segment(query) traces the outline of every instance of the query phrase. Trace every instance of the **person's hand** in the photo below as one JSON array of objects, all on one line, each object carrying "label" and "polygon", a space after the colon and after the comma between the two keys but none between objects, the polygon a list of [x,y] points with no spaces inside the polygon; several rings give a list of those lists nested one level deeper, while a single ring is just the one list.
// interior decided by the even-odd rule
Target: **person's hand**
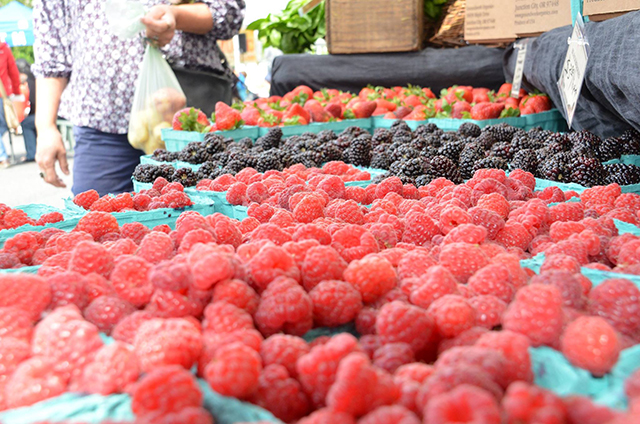
[{"label": "person's hand", "polygon": [[45,182],[57,187],[65,188],[67,186],[58,175],[55,168],[56,162],[59,162],[61,170],[65,175],[69,175],[69,170],[65,148],[62,139],[61,135],[57,127],[53,126],[54,127],[38,130],[37,143],[36,160],[41,170]]},{"label": "person's hand", "polygon": [[168,44],[174,37],[176,28],[176,18],[173,9],[166,5],[157,5],[152,7],[146,15],[142,18],[142,22],[146,27],[146,36],[154,42],[158,47],[162,47]]}]

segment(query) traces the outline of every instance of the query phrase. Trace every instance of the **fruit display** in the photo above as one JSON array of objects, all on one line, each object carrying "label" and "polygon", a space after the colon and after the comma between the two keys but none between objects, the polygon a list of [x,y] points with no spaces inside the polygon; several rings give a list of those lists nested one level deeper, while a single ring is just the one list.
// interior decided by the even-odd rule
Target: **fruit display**
[{"label": "fruit display", "polygon": [[54,223],[61,222],[64,218],[63,213],[55,211],[44,213],[37,219],[31,218],[24,210],[20,209],[12,208],[4,204],[0,203],[0,230],[11,229],[16,229],[25,225],[36,226],[43,226]]},{"label": "fruit display", "polygon": [[[7,376],[0,380],[0,410],[25,407],[68,392],[102,394],[129,393],[133,422],[213,422],[217,410],[205,408],[203,384],[214,392],[262,407],[283,422],[314,423],[349,423],[552,422],[574,424],[596,415],[601,423],[628,423],[638,420],[640,361],[620,376],[616,364],[638,350],[640,327],[640,288],[632,278],[637,272],[639,236],[619,233],[615,220],[638,222],[639,194],[622,193],[619,185],[596,186],[578,194],[551,187],[537,192],[534,174],[521,170],[477,169],[466,182],[455,183],[440,176],[418,187],[394,175],[365,187],[348,187],[343,179],[353,168],[344,163],[330,162],[321,173],[298,164],[282,170],[246,169],[211,180],[249,204],[248,217],[240,222],[220,214],[204,216],[192,211],[181,213],[173,230],[166,225],[151,229],[139,223],[119,225],[112,213],[90,210],[71,233],[53,229],[38,233],[24,232],[5,242],[0,258],[14,257],[26,265],[42,264],[36,274],[0,274],[0,360]],[[621,397],[630,405],[626,410],[607,408],[584,396],[562,397],[539,385],[533,362],[543,349],[552,349],[583,374],[615,380]],[[579,272],[584,268],[628,274],[596,284]],[[520,261],[544,253],[545,259],[537,275]],[[173,183],[157,176],[151,189],[160,193]],[[307,334],[320,328],[335,331],[311,340]]]},{"label": "fruit display", "polygon": [[86,210],[92,211],[113,212],[140,211],[148,211],[163,208],[171,208],[178,209],[193,205],[193,201],[188,194],[184,192],[184,185],[179,181],[187,179],[178,169],[174,174],[176,175],[173,182],[162,187],[162,190],[148,190],[137,193],[122,193],[116,196],[110,196],[108,195],[100,197],[97,191],[90,190],[77,194],[73,199],[74,204]]}]

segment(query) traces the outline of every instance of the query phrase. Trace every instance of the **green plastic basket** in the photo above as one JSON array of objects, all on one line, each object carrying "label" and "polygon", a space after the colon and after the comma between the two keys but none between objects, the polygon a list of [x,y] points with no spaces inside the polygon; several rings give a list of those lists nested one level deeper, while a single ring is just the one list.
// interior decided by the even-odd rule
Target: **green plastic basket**
[{"label": "green plastic basket", "polygon": [[192,164],[187,162],[181,161],[174,161],[168,162],[158,161],[154,159],[152,155],[145,155],[141,156],[140,163],[143,164],[149,164],[158,166],[161,165],[170,165],[177,169],[180,168],[190,168],[195,172],[203,165],[199,164]]},{"label": "green plastic basket", "polygon": [[564,132],[568,131],[568,126],[566,121],[561,113],[558,109],[551,109],[551,110],[535,114],[521,116],[525,120],[525,124],[523,128],[526,131],[536,127],[540,127],[545,130],[556,132]]},{"label": "green plastic basket", "polygon": [[204,191],[197,190],[194,188],[188,188],[185,190],[191,197],[197,196],[208,199],[208,200],[213,202],[214,206],[214,212],[222,214],[230,218],[236,219],[240,221],[248,217],[247,211],[248,207],[232,205],[226,199],[227,192]]},{"label": "green plastic basket", "polygon": [[[387,129],[391,127],[394,123],[398,121],[398,119],[386,119],[381,116],[372,117],[374,129],[383,128]],[[416,120],[406,120],[404,121],[412,131],[416,130],[420,125],[428,124],[431,120],[414,121]]]},{"label": "green plastic basket", "polygon": [[34,266],[27,266],[19,268],[7,269],[0,269],[0,274],[4,273],[7,274],[20,273],[37,274],[38,270],[40,269],[40,265],[36,265]]},{"label": "green plastic basket", "polygon": [[10,229],[0,230],[0,248],[4,245],[5,241],[14,236],[20,233],[30,231],[40,232],[41,231],[48,228],[55,228],[67,231],[74,229],[78,222],[82,214],[75,210],[63,209],[54,208],[48,205],[40,204],[31,204],[29,205],[19,206],[15,208],[25,211],[30,218],[37,219],[46,213],[57,212],[62,213],[64,220],[60,222],[48,224],[43,226],[37,226],[25,225],[15,229]]},{"label": "green plastic basket", "polygon": [[[180,152],[189,142],[204,142],[205,133],[183,131],[179,131],[168,128],[162,130],[161,135],[162,139],[165,143],[166,150],[170,152]],[[236,130],[222,131],[216,131],[215,133],[227,138],[231,138],[237,141],[247,137],[253,140],[257,139],[259,130],[258,127],[247,126]]]},{"label": "green plastic basket", "polygon": [[[372,118],[366,118],[364,119],[356,119],[322,123],[311,123],[307,125],[293,125],[280,127],[285,138],[292,136],[300,135],[306,132],[310,132],[316,134],[325,130],[331,130],[338,134],[347,128],[353,126],[359,127],[370,132],[373,130]],[[259,130],[259,136],[265,136],[271,128],[261,127]]]}]

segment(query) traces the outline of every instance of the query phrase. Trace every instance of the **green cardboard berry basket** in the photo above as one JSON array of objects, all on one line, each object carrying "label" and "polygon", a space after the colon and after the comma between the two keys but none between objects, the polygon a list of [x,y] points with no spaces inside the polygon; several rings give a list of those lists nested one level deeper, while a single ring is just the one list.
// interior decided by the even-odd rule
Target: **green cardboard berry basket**
[{"label": "green cardboard berry basket", "polygon": [[542,128],[543,130],[547,130],[555,132],[564,132],[568,131],[568,126],[566,121],[561,113],[558,109],[551,109],[551,110],[535,114],[525,115],[521,117],[525,119],[525,124],[523,128],[526,131],[538,127]]},{"label": "green cardboard berry basket", "polygon": [[[372,118],[373,122],[373,128],[375,129],[380,128],[389,129],[393,124],[400,119],[386,119],[381,116],[376,116]],[[431,121],[427,119],[427,120],[416,121],[414,120],[406,120],[404,121],[409,127],[413,132],[421,125],[427,124]]]},{"label": "green cardboard berry basket", "polygon": [[[364,118],[322,123],[311,123],[307,125],[298,125],[284,126],[280,127],[283,133],[283,137],[287,137],[300,135],[306,132],[310,132],[316,134],[325,130],[332,130],[337,134],[352,126],[360,127],[372,133],[373,127],[373,123],[371,118]],[[259,136],[266,135],[271,128],[261,127],[259,130]]]},{"label": "green cardboard berry basket", "polygon": [[38,270],[40,269],[40,265],[37,265],[33,266],[27,266],[19,268],[5,269],[0,269],[0,274],[9,274],[20,273],[37,274]]},{"label": "green cardboard berry basket", "polygon": [[363,167],[357,166],[355,168],[359,169],[359,170],[368,172],[371,176],[371,180],[365,180],[351,181],[345,182],[345,186],[349,187],[350,186],[354,186],[359,187],[366,188],[373,183],[373,179],[378,176],[386,174],[388,171],[383,169]]},{"label": "green cardboard berry basket", "polygon": [[197,196],[208,199],[214,203],[214,213],[220,213],[230,218],[236,219],[240,221],[248,217],[247,211],[248,207],[237,205],[232,205],[226,200],[227,191],[221,192],[202,190],[196,190],[193,186],[184,190],[191,196]]},{"label": "green cardboard berry basket", "polygon": [[153,158],[153,155],[143,155],[140,159],[140,164],[149,164],[158,166],[159,165],[170,165],[177,169],[180,168],[191,168],[194,172],[198,170],[201,166],[201,164],[193,164],[179,160],[175,161],[168,162],[158,161]]},{"label": "green cardboard berry basket", "polygon": [[[548,187],[558,187],[564,192],[572,190],[579,194],[580,194],[589,188],[575,183],[564,183],[536,178],[536,184],[535,191],[540,191]],[[625,185],[621,186],[622,193],[631,193],[640,194],[640,184],[634,184],[632,185]]]},{"label": "green cardboard berry basket", "polygon": [[4,245],[5,241],[14,236],[20,233],[30,231],[40,232],[48,228],[55,228],[67,231],[74,229],[78,222],[82,214],[77,211],[65,209],[59,209],[48,205],[38,204],[31,204],[29,205],[19,206],[14,209],[20,209],[26,212],[29,217],[36,219],[47,213],[56,212],[61,212],[65,220],[55,223],[47,224],[43,226],[22,225],[20,228],[0,230],[0,248]]},{"label": "green cardboard berry basket", "polygon": [[526,124],[526,119],[523,117],[509,117],[505,118],[481,120],[465,119],[443,118],[431,118],[427,122],[432,123],[444,131],[457,131],[463,123],[473,123],[482,128],[493,125],[505,123],[518,128],[525,128]]},{"label": "green cardboard berry basket", "polygon": [[[166,150],[170,152],[180,152],[189,142],[203,142],[206,133],[183,131],[179,131],[168,128],[162,130],[161,135],[162,139],[165,143]],[[218,134],[226,138],[231,138],[236,141],[248,137],[255,141],[258,137],[258,127],[247,126],[239,129],[226,131],[216,131],[215,134]]]}]

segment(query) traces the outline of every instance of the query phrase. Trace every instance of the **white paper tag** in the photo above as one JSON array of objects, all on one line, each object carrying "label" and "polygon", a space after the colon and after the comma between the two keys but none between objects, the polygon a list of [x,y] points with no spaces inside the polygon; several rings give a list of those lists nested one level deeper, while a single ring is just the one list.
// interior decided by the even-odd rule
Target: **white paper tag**
[{"label": "white paper tag", "polygon": [[584,27],[582,16],[578,14],[573,30],[572,35],[568,42],[569,46],[558,85],[569,127],[570,129],[584,79],[589,54],[588,47],[588,43],[583,28]]},{"label": "white paper tag", "polygon": [[512,85],[511,97],[518,99],[520,91],[522,81],[527,50],[527,43],[521,43],[516,46],[518,52],[516,64],[514,72],[514,77]]}]

